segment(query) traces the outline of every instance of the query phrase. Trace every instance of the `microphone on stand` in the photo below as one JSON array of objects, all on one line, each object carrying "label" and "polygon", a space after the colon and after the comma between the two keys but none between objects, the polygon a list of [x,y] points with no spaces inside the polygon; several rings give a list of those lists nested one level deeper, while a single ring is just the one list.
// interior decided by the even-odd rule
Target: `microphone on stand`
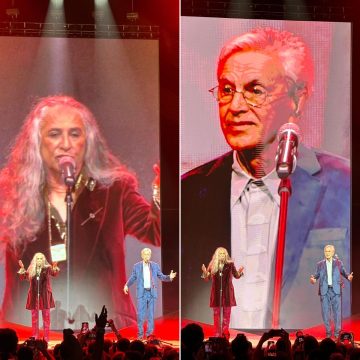
[{"label": "microphone on stand", "polygon": [[75,162],[73,158],[69,156],[62,156],[59,161],[59,165],[64,182],[66,186],[71,187],[75,184],[75,174],[76,166]]},{"label": "microphone on stand", "polygon": [[300,137],[300,129],[296,124],[292,123],[286,123],[279,128],[278,135],[278,139],[279,143],[275,160],[276,164],[276,171],[280,179],[285,179],[295,170],[297,161],[297,149]]}]

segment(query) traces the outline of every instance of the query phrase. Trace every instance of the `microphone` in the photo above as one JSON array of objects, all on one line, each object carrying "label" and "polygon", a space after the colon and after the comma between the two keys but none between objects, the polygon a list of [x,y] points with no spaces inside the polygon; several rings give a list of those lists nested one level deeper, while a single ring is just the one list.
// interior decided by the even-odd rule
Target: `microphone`
[{"label": "microphone", "polygon": [[296,167],[297,155],[297,149],[299,141],[300,135],[300,129],[296,124],[292,123],[286,123],[279,128],[278,135],[278,139],[279,143],[275,160],[276,164],[276,171],[280,179],[284,179],[288,177],[294,171]]},{"label": "microphone", "polygon": [[60,158],[59,163],[60,168],[63,179],[66,186],[71,187],[75,184],[75,171],[76,167],[75,162],[73,158],[69,156],[64,156]]}]

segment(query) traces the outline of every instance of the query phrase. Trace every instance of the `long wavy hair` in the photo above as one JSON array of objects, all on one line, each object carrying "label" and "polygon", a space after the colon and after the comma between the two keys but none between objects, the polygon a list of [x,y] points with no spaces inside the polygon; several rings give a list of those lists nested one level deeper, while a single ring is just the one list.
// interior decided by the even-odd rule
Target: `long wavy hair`
[{"label": "long wavy hair", "polygon": [[42,256],[41,269],[47,268],[52,266],[48,263],[48,262],[44,254],[39,252],[40,253],[35,253],[35,255],[33,257],[27,270],[29,280],[30,280],[35,276],[36,276],[36,259],[38,256]]},{"label": "long wavy hair", "polygon": [[28,115],[17,137],[9,155],[7,163],[0,173],[0,235],[1,239],[16,248],[26,242],[34,240],[35,236],[43,225],[46,212],[44,193],[46,185],[46,176],[43,161],[40,153],[41,139],[40,132],[41,124],[50,108],[60,105],[72,109],[80,114],[85,128],[86,136],[86,147],[84,159],[83,173],[94,179],[102,186],[110,186],[114,181],[126,176],[137,186],[135,175],[129,172],[110,151],[93,115],[87,107],[70,96],[56,95],[43,98],[38,101]]},{"label": "long wavy hair", "polygon": [[220,251],[224,251],[225,253],[225,263],[232,263],[233,261],[230,257],[228,251],[223,247],[218,247],[215,251],[210,262],[208,266],[208,272],[209,272],[213,275],[217,273],[219,269],[219,262],[220,264],[219,255]]}]

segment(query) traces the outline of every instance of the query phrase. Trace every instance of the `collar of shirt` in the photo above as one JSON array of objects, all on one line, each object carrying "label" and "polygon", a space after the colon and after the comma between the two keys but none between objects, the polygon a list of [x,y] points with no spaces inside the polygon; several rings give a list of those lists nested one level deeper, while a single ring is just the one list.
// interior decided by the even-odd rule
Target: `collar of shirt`
[{"label": "collar of shirt", "polygon": [[237,157],[236,151],[233,151],[233,163],[232,167],[233,173],[232,172],[231,191],[231,208],[238,201],[246,186],[250,180],[262,180],[272,196],[277,205],[280,206],[280,197],[278,193],[278,189],[280,181],[276,173],[275,168],[268,174],[264,177],[259,179],[255,179],[251,177],[243,170],[238,162]]}]

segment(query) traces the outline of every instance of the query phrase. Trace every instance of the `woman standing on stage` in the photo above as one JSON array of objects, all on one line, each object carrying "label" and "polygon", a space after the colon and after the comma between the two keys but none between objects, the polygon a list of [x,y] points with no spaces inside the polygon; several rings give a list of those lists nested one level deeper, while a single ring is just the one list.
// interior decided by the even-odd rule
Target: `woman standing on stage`
[{"label": "woman standing on stage", "polygon": [[32,336],[39,339],[39,311],[42,311],[44,334],[44,339],[48,342],[49,338],[50,320],[50,308],[54,308],[55,306],[51,287],[50,276],[56,276],[60,270],[55,261],[51,266],[47,261],[44,254],[40,253],[36,253],[32,259],[30,265],[26,271],[21,260],[19,260],[19,264],[20,268],[18,272],[21,279],[28,279],[30,283],[26,305],[26,309],[31,310],[32,320]]},{"label": "woman standing on stage", "polygon": [[[227,250],[222,247],[217,247],[207,268],[203,263],[202,268],[202,279],[207,280],[212,279],[212,286],[210,300],[210,305],[213,309],[214,318],[215,336],[223,336],[229,339],[229,327],[231,311],[231,307],[236,305],[236,303],[232,281],[233,276],[237,279],[243,275],[244,266],[240,266],[239,270],[236,269],[233,261],[230,257]],[[223,317],[221,325],[221,309]]]}]

